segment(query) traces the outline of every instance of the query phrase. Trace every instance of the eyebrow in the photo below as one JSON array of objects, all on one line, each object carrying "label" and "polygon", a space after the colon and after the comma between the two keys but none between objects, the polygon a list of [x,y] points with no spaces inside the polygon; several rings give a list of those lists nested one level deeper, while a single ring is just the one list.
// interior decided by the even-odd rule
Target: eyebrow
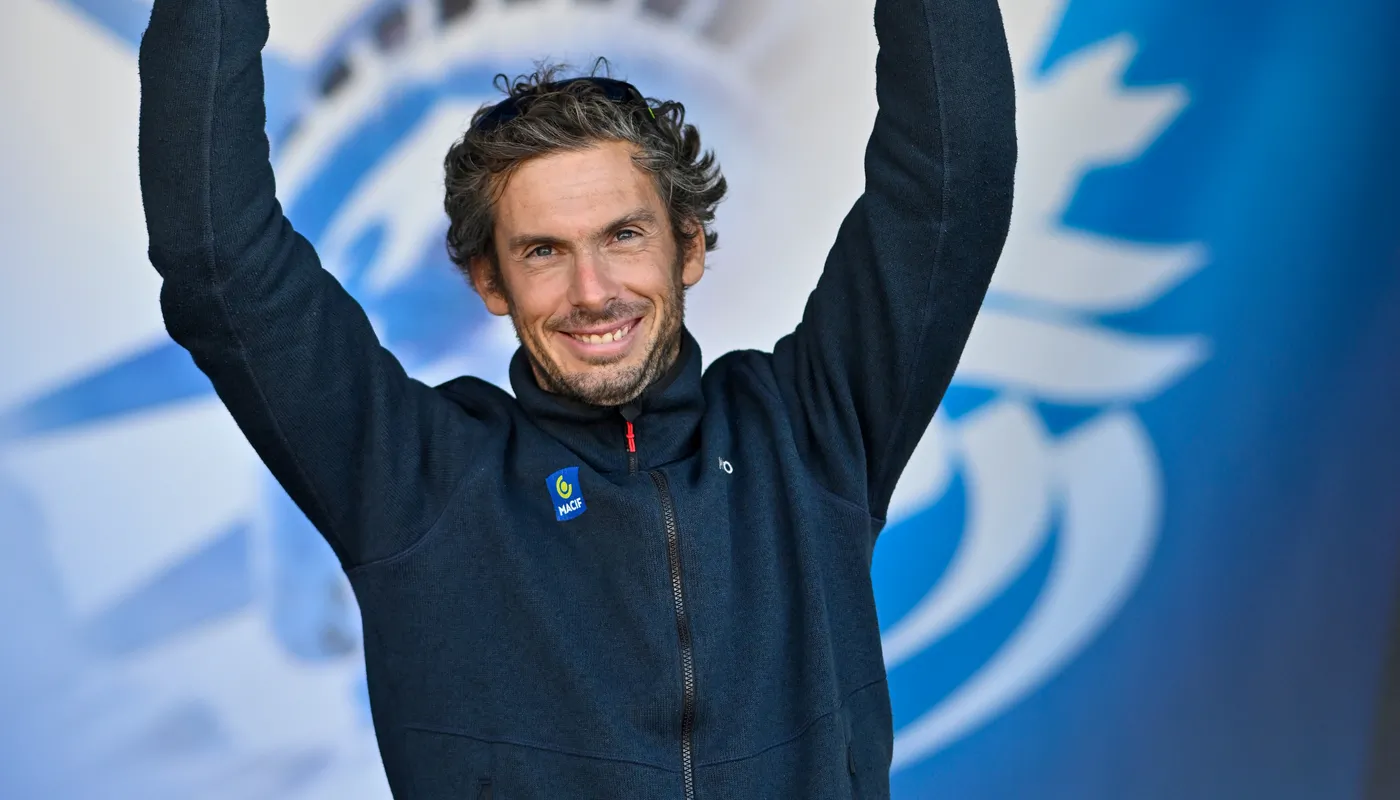
[{"label": "eyebrow", "polygon": [[[655,224],[657,220],[656,215],[647,209],[639,208],[628,213],[612,221],[600,228],[596,235],[603,236],[628,226],[641,223],[648,223]],[[523,234],[511,238],[508,242],[508,248],[512,251],[545,245],[556,246],[567,244],[565,240],[555,236],[540,234]]]}]

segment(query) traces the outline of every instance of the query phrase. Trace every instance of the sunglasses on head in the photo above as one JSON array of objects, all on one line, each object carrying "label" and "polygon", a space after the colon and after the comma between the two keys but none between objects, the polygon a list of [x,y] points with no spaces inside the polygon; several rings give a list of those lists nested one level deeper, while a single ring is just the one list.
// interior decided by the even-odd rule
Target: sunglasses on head
[{"label": "sunglasses on head", "polygon": [[[576,83],[586,83],[597,88],[610,100],[620,105],[637,107],[645,109],[651,119],[655,120],[655,114],[638,89],[630,83],[616,79],[597,77],[578,77],[545,84],[542,88],[549,91],[556,91]],[[521,115],[520,101],[529,99],[539,94],[537,90],[502,100],[477,122],[475,129],[479,132],[487,132]]]}]

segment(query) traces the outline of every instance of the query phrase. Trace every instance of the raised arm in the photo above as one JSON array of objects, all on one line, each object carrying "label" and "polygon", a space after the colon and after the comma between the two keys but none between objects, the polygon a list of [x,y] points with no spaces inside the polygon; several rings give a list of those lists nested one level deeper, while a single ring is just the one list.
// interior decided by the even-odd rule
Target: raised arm
[{"label": "raised arm", "polygon": [[348,567],[397,553],[429,530],[468,463],[464,456],[477,424],[434,390],[408,378],[396,360],[380,346],[363,310],[320,265],[311,245],[291,228],[277,201],[266,136],[261,51],[268,34],[265,0],[155,0],[151,23],[141,43],[140,175],[152,262],[163,278],[161,302],[168,333],[189,351],[264,462]]},{"label": "raised arm", "polygon": [[1013,79],[997,0],[876,0],[875,27],[880,46],[876,68],[879,111],[865,156],[866,189],[845,219],[798,329],[775,345],[774,366],[808,460],[833,491],[883,517],[899,475],[947,389],[983,299],[1009,227],[1016,152]]}]

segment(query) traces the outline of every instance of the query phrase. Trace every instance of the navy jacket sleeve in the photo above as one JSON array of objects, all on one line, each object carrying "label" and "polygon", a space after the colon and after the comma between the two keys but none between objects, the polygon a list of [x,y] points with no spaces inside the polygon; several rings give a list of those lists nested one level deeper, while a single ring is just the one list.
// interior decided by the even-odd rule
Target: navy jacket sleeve
[{"label": "navy jacket sleeve", "polygon": [[432,389],[407,377],[397,360],[380,346],[364,311],[320,264],[310,244],[292,229],[276,199],[266,135],[261,51],[269,33],[265,0],[157,0],[139,54],[141,85],[139,165],[151,261],[162,277],[161,305],[168,333],[191,354],[264,462],[348,567],[394,555],[429,531],[463,472],[475,428],[463,411]]},{"label": "navy jacket sleeve", "polygon": [[876,72],[879,111],[865,156],[866,189],[845,219],[798,328],[774,347],[774,368],[808,462],[831,490],[883,519],[897,479],[947,389],[987,289],[1009,228],[1016,153],[1014,91],[1010,60],[997,0],[876,0],[875,25],[880,47]]}]

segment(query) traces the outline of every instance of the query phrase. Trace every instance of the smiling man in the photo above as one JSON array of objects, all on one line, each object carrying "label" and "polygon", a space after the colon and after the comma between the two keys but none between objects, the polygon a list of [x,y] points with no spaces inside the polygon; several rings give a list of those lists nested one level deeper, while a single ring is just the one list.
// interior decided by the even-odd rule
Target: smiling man
[{"label": "smiling man", "polygon": [[702,278],[706,254],[718,238],[709,226],[727,187],[712,154],[700,154],[699,132],[684,123],[684,106],[665,102],[654,109],[631,84],[606,78],[556,79],[551,67],[510,85],[506,101],[482,109],[446,159],[449,251],[495,315],[510,314],[539,387],[598,407],[630,404],[677,360],[681,343],[684,291]]},{"label": "smiling man", "polygon": [[897,480],[950,382],[1008,232],[1016,146],[1011,68],[996,0],[876,0],[878,115],[866,154],[866,190],[843,223],[799,327],[768,352],[729,352],[702,371],[699,345],[684,331],[683,295],[701,279],[725,182],[678,103],[648,101],[630,84],[601,77],[564,78],[548,70],[505,86],[507,98],[480,111],[445,159],[449,252],[493,313],[511,316],[522,345],[511,365],[513,396],[469,376],[434,388],[413,380],[378,342],[367,318],[280,212],[268,158],[260,52],[268,34],[264,0],[157,0],[142,48],[141,174],[152,261],[163,278],[162,305],[169,333],[192,354],[259,455],[335,551],[360,601],[374,726],[390,787],[401,798],[887,798],[893,726],[870,579],[871,553]]},{"label": "smiling man", "polygon": [[[449,213],[466,201],[494,211],[491,233],[454,244],[453,257],[466,268],[491,313],[510,314],[539,385],[549,391],[599,406],[619,406],[633,401],[676,360],[680,343],[684,289],[698,282],[704,271],[706,243],[695,235],[700,213],[710,216],[725,187],[715,170],[700,170],[706,188],[700,209],[681,208],[676,215],[663,204],[655,178],[634,162],[649,136],[664,137],[662,126],[633,131],[640,144],[627,140],[588,142],[586,127],[578,138],[584,143],[543,142],[532,149],[540,153],[519,163],[503,182],[502,171],[469,166],[479,151],[502,145],[473,129],[448,159]],[[514,148],[526,131],[547,140],[558,120],[537,111],[500,135]],[[591,103],[603,120],[620,112],[591,91],[595,83],[574,83],[584,93],[555,99],[587,115]],[[501,187],[494,205],[487,196],[458,196],[457,187],[474,168],[481,185]],[[670,169],[696,171],[694,163],[676,158]],[[550,85],[537,75],[528,86]],[[672,217],[683,221],[680,231],[670,225]],[[526,126],[542,126],[549,129],[537,134]]]}]

